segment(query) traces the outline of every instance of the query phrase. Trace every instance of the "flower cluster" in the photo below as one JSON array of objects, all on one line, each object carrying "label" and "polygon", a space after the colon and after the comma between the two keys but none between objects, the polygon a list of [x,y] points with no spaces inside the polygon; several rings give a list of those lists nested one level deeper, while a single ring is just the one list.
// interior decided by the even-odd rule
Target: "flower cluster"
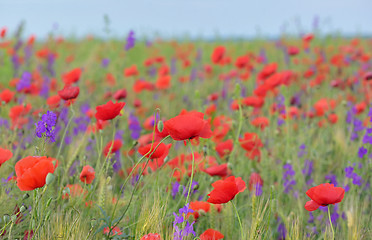
[{"label": "flower cluster", "polygon": [[[174,240],[181,240],[185,237],[189,236],[190,234],[196,235],[195,231],[193,229],[193,225],[195,222],[195,221],[190,224],[187,220],[187,215],[194,212],[193,210],[189,208],[189,204],[188,202],[185,206],[179,209],[179,215],[177,215],[174,211],[173,214],[175,217],[175,219],[173,223],[173,226],[175,230],[174,235]],[[186,226],[182,229],[178,226],[177,225],[177,224],[181,224],[183,227],[184,222],[186,222]]]},{"label": "flower cluster", "polygon": [[288,194],[292,189],[293,191],[293,186],[296,185],[296,181],[294,177],[295,176],[295,172],[293,169],[292,165],[289,163],[288,163],[284,165],[283,168],[285,170],[283,173],[283,177],[284,183],[283,181],[284,192]]},{"label": "flower cluster", "polygon": [[126,52],[127,51],[134,47],[135,45],[135,40],[136,40],[134,36],[135,32],[134,34],[134,31],[130,31],[128,35],[125,47]]},{"label": "flower cluster", "polygon": [[47,139],[48,138],[49,138],[51,142],[55,142],[55,130],[54,128],[56,124],[57,118],[56,114],[51,111],[47,111],[47,113],[42,116],[42,120],[35,124],[36,126],[36,135],[38,138],[42,138],[43,134],[44,132]]}]

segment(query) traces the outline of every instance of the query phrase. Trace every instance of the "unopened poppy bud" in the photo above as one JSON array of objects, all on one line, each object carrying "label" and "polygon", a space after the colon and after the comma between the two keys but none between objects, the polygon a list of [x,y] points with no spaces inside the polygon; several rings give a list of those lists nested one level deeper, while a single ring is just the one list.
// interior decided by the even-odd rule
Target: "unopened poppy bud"
[{"label": "unopened poppy bud", "polygon": [[16,215],[12,215],[11,218],[11,220],[14,224],[16,222],[17,218],[17,216]]},{"label": "unopened poppy bud", "polygon": [[10,218],[8,214],[7,214],[3,216],[3,220],[5,223],[9,222]]},{"label": "unopened poppy bud", "polygon": [[207,154],[207,146],[205,144],[203,147],[203,152],[206,157]]},{"label": "unopened poppy bud", "polygon": [[157,125],[159,133],[160,132],[162,132],[164,128],[164,126],[163,121],[160,120]]},{"label": "unopened poppy bud", "polygon": [[95,226],[97,221],[96,220],[94,217],[93,219],[91,219],[90,223],[92,228],[93,227]]},{"label": "unopened poppy bud", "polygon": [[46,208],[48,208],[52,200],[52,198],[49,198],[47,204],[46,203]]},{"label": "unopened poppy bud", "polygon": [[26,211],[28,209],[24,206],[21,206],[20,208],[20,212],[22,212],[22,213]]},{"label": "unopened poppy bud", "polygon": [[49,185],[53,182],[55,178],[54,174],[50,173],[48,173],[48,175],[46,177],[46,184]]},{"label": "unopened poppy bud", "polygon": [[28,198],[29,198],[29,194],[27,193],[25,194],[24,194],[22,199],[24,200]]}]

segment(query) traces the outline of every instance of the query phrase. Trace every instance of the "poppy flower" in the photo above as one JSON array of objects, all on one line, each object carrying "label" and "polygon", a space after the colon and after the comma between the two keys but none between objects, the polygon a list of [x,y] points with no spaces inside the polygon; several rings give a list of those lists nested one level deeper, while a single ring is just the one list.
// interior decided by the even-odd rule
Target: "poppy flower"
[{"label": "poppy flower", "polygon": [[226,177],[228,174],[228,168],[227,163],[224,164],[212,166],[204,170],[204,172],[205,172],[211,176],[215,176]]},{"label": "poppy flower", "polygon": [[15,93],[9,90],[10,89],[7,89],[3,90],[0,94],[0,100],[1,100],[0,104],[1,106],[1,102],[5,102],[6,103],[10,102],[13,97],[14,97]]},{"label": "poppy flower", "polygon": [[15,164],[15,168],[17,179],[17,185],[21,191],[30,191],[44,186],[46,182],[46,176],[50,173],[54,173],[55,170],[58,164],[58,160],[44,156],[40,157],[29,156],[20,160]]},{"label": "poppy flower", "polygon": [[0,166],[11,158],[12,158],[13,154],[10,150],[6,149],[0,148]]},{"label": "poppy flower", "polygon": [[[163,143],[156,142],[145,145],[139,148],[138,151],[141,155],[146,156],[146,158],[154,159],[159,158],[163,156],[168,154],[169,148],[170,146]],[[151,149],[151,153],[150,151]]]},{"label": "poppy flower", "polygon": [[160,234],[156,233],[150,233],[145,235],[139,240],[161,240],[161,238]]},{"label": "poppy flower", "polygon": [[92,167],[88,165],[87,165],[85,166],[84,166],[80,175],[80,179],[83,183],[90,184],[92,183],[95,177],[95,172],[93,168],[94,167]]},{"label": "poppy flower", "polygon": [[65,85],[63,89],[59,91],[58,90],[58,94],[64,101],[71,100],[77,98],[78,95],[80,90],[78,86],[73,86],[67,85],[67,86]]},{"label": "poppy flower", "polygon": [[86,195],[88,192],[88,191],[83,189],[79,184],[67,184],[65,188],[64,189],[65,191],[68,187],[69,191],[69,193],[64,193],[66,194],[62,195],[62,199],[69,199],[71,196],[72,198],[81,196],[82,194]]},{"label": "poppy flower", "polygon": [[259,117],[255,118],[255,119],[251,121],[251,124],[256,127],[258,127],[262,130],[264,130],[269,124],[269,120],[265,117]]},{"label": "poppy flower", "polygon": [[113,103],[111,100],[105,104],[97,106],[96,109],[97,112],[96,112],[95,116],[97,119],[105,121],[105,120],[109,120],[113,119],[120,114],[120,112],[125,105],[125,103],[123,102],[119,102]]},{"label": "poppy flower", "polygon": [[209,125],[208,121],[203,119],[204,114],[200,112],[188,112],[190,113],[181,114],[164,122],[164,128],[170,135],[174,140],[184,140],[196,138],[196,137],[209,138],[213,135]]},{"label": "poppy flower", "polygon": [[211,56],[211,59],[214,64],[220,64],[223,59],[225,54],[225,50],[226,51],[224,46],[217,46],[214,50]]},{"label": "poppy flower", "polygon": [[[122,144],[121,140],[120,139],[116,139],[116,140],[109,142],[105,147],[103,151],[104,155],[106,156],[110,153],[113,153],[117,151],[121,148]],[[111,145],[112,147],[111,152],[110,151]]]},{"label": "poppy flower", "polygon": [[114,96],[113,94],[114,99],[118,101],[118,100],[125,99],[127,95],[127,93],[126,89],[119,89],[121,90],[117,90],[114,94]]},{"label": "poppy flower", "polygon": [[63,82],[67,85],[69,85],[78,82],[80,78],[82,71],[80,68],[76,68],[67,73],[62,76]]},{"label": "poppy flower", "polygon": [[[113,227],[112,225],[111,230],[111,236],[120,235],[122,235],[122,233],[119,227]],[[105,227],[103,231],[103,233],[108,235],[110,231],[109,227]]]},{"label": "poppy flower", "polygon": [[287,51],[290,56],[294,56],[298,54],[299,53],[299,49],[297,47],[293,46],[289,46],[287,50]]},{"label": "poppy flower", "polygon": [[218,231],[213,229],[208,229],[199,236],[200,240],[216,240],[223,239],[224,237],[224,235]]},{"label": "poppy flower", "polygon": [[50,109],[52,110],[59,107],[61,99],[62,98],[58,95],[54,95],[56,96],[51,96],[46,100],[48,101],[46,101]]},{"label": "poppy flower", "polygon": [[7,30],[7,28],[3,27],[0,31],[0,37],[3,38],[5,37]]},{"label": "poppy flower", "polygon": [[249,190],[252,191],[257,184],[261,186],[263,186],[263,181],[260,175],[261,174],[256,173],[252,173],[250,176],[249,183]]},{"label": "poppy flower", "polygon": [[222,158],[230,153],[233,149],[233,140],[231,139],[229,139],[223,142],[218,143],[215,148],[219,156]]},{"label": "poppy flower", "polygon": [[136,65],[132,65],[131,67],[125,69],[124,72],[124,76],[128,77],[133,76],[137,76],[139,73],[137,69],[137,66]]},{"label": "poppy flower", "polygon": [[195,216],[194,217],[194,219],[198,219],[201,213],[205,213],[209,212],[210,208],[210,203],[201,201],[193,201],[195,202],[190,202],[189,208],[193,210],[194,212],[188,214]]},{"label": "poppy flower", "polygon": [[244,181],[239,177],[235,179],[235,176],[231,176],[223,180],[219,180],[213,183],[212,186],[214,189],[208,194],[209,198],[207,202],[214,204],[219,204],[226,203],[234,199],[237,194],[244,191],[246,189],[246,185]]},{"label": "poppy flower", "polygon": [[343,188],[339,187],[334,187],[334,185],[333,184],[325,183],[326,184],[321,184],[315,187],[310,188],[306,193],[306,195],[310,197],[312,200],[307,202],[305,205],[305,209],[309,211],[313,211],[317,209],[321,206],[326,206],[330,204],[335,204],[340,202],[343,200],[345,191]]}]

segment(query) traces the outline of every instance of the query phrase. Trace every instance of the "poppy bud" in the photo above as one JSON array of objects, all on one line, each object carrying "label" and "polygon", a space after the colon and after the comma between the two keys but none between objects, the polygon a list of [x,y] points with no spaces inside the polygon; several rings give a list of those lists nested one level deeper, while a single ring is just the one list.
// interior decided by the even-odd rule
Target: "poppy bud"
[{"label": "poppy bud", "polygon": [[8,214],[7,214],[3,216],[3,220],[5,223],[9,222],[10,218]]},{"label": "poppy bud", "polygon": [[14,224],[16,222],[17,218],[17,216],[16,215],[12,215],[11,218],[11,220]]},{"label": "poppy bud", "polygon": [[162,132],[164,128],[164,126],[163,121],[160,120],[157,125],[159,132]]},{"label": "poppy bud", "polygon": [[46,184],[49,185],[53,182],[55,178],[54,174],[50,173],[48,173],[48,175],[46,177]]},{"label": "poppy bud", "polygon": [[20,208],[20,212],[22,212],[22,213],[26,211],[28,209],[26,207],[22,205]]},{"label": "poppy bud", "polygon": [[29,198],[29,194],[27,193],[25,194],[24,194],[22,199],[24,200],[28,198]]}]

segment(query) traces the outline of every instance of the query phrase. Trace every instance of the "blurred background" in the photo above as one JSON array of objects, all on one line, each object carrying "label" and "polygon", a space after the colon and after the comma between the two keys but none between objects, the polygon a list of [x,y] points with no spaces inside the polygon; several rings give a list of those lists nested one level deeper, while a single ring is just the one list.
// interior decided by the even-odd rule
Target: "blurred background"
[{"label": "blurred background", "polygon": [[23,22],[25,35],[35,34],[39,39],[45,37],[50,33],[78,38],[91,34],[99,37],[122,38],[131,30],[135,31],[137,37],[188,38],[206,39],[223,38],[251,38],[255,37],[270,38],[276,38],[282,34],[299,35],[304,33],[317,31],[318,34],[340,34],[344,36],[372,36],[372,0],[313,0],[309,1],[289,0],[252,1],[244,0],[136,0],[129,1],[125,0],[36,0],[0,0],[0,27],[5,26],[12,32]]}]

